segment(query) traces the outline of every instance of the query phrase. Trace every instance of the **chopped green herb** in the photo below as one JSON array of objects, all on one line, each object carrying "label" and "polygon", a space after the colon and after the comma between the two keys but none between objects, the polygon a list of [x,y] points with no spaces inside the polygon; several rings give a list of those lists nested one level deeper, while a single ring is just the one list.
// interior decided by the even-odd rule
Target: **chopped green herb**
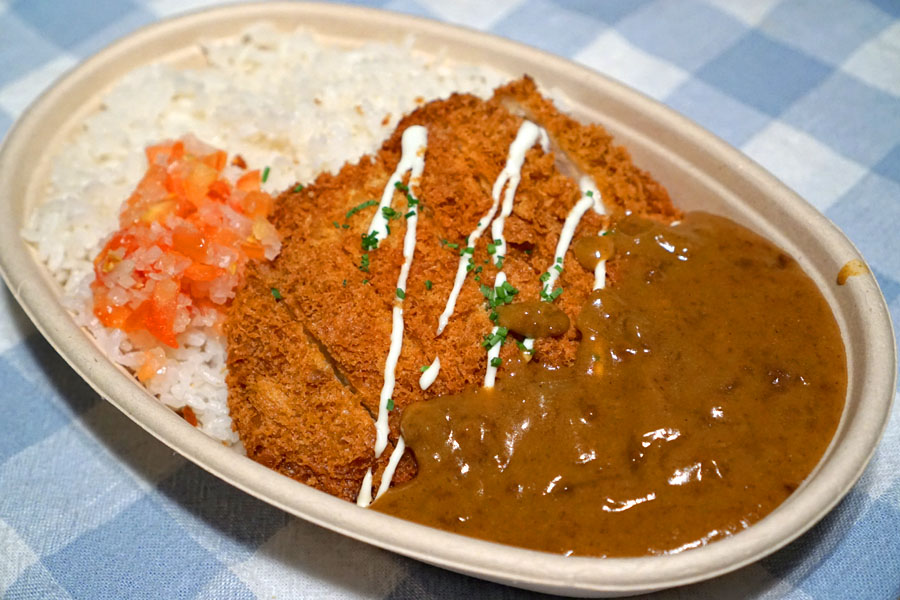
[{"label": "chopped green herb", "polygon": [[384,206],[386,207],[382,207],[382,214],[386,219],[399,218],[399,213],[389,206]]},{"label": "chopped green herb", "polygon": [[406,295],[405,291],[401,288],[397,287],[399,288],[396,288],[396,296],[401,300],[405,299]]},{"label": "chopped green herb", "polygon": [[530,256],[532,254],[533,250],[532,248],[528,248],[524,250],[525,254]]},{"label": "chopped green herb", "polygon": [[404,214],[404,217],[408,219],[409,218],[415,215],[417,213],[413,210],[411,210]]},{"label": "chopped green herb", "polygon": [[563,258],[561,256],[556,258],[556,263],[561,264],[563,263]]},{"label": "chopped green herb", "polygon": [[430,280],[426,280],[425,282],[425,286],[427,290],[431,290],[433,285],[431,281]]},{"label": "chopped green herb", "polygon": [[409,190],[408,186],[405,185],[401,182],[399,181],[395,183],[395,188],[400,191],[404,192],[408,192]]},{"label": "chopped green herb", "polygon": [[332,221],[333,226],[336,228],[340,228],[340,226],[336,221]]},{"label": "chopped green herb", "polygon": [[503,359],[499,357],[495,357],[491,359],[490,364],[491,366],[496,368],[501,366],[503,361]]},{"label": "chopped green herb", "polygon": [[550,272],[544,272],[539,278],[539,280],[543,283],[544,283],[549,280],[550,276]]},{"label": "chopped green herb", "polygon": [[362,242],[362,249],[365,251],[376,249],[378,247],[378,243],[377,235],[374,230],[371,234],[361,234]]},{"label": "chopped green herb", "polygon": [[588,189],[585,193],[585,195],[589,197],[593,197],[593,191],[589,190]]},{"label": "chopped green herb", "polygon": [[280,292],[277,288],[271,288],[271,292],[276,301],[280,301],[282,298],[282,296]]},{"label": "chopped green herb", "polygon": [[520,351],[525,352],[529,352],[528,348],[524,343],[524,342],[520,340],[516,340],[516,344]]},{"label": "chopped green herb", "polygon": [[497,256],[496,266],[498,269],[502,269],[504,263],[505,257],[506,256]]},{"label": "chopped green herb", "polygon": [[429,369],[430,365],[423,365],[418,369],[423,373]]},{"label": "chopped green herb", "polygon": [[556,264],[558,265],[554,265],[554,269],[559,273],[563,273],[563,269],[560,265]]},{"label": "chopped green herb", "polygon": [[497,245],[493,243],[488,243],[487,246],[487,251],[489,255],[493,255],[496,251]]},{"label": "chopped green herb", "polygon": [[367,279],[363,279],[362,282],[363,285],[367,285],[369,282],[369,280]]},{"label": "chopped green herb", "polygon": [[502,344],[505,340],[509,330],[505,327],[498,327],[496,332],[485,336],[481,346],[489,349],[499,343]]},{"label": "chopped green herb", "polygon": [[341,226],[344,229],[349,229],[349,224],[346,224],[346,223]]},{"label": "chopped green herb", "polygon": [[361,262],[358,268],[364,272],[369,272],[370,258],[368,253],[364,253],[361,258]]},{"label": "chopped green herb", "polygon": [[270,167],[266,166],[263,171],[261,180],[263,184],[264,183],[268,181],[267,180],[269,176],[270,171]]},{"label": "chopped green herb", "polygon": [[345,287],[346,287],[347,283],[347,281],[345,278],[342,283],[342,286]]},{"label": "chopped green herb", "polygon": [[477,266],[475,269],[475,273],[477,274],[482,272],[483,271],[483,267],[481,266]]},{"label": "chopped green herb", "polygon": [[479,275],[476,275],[474,278],[474,279],[476,282],[480,282],[481,280]]},{"label": "chopped green herb", "polygon": [[409,208],[412,208],[418,205],[420,201],[411,194],[407,192],[406,198],[407,196],[407,203]]},{"label": "chopped green herb", "polygon": [[292,190],[292,192],[296,193],[302,191],[304,188],[305,187],[301,184],[297,184]]},{"label": "chopped green herb", "polygon": [[604,236],[608,235],[611,232],[607,231],[603,231],[601,235]]},{"label": "chopped green herb", "polygon": [[459,248],[459,244],[450,242],[449,241],[445,239],[441,239],[440,242],[442,246],[447,247],[452,249],[456,249]]},{"label": "chopped green herb", "polygon": [[460,252],[460,255],[467,255],[465,254],[472,255],[474,252],[474,247],[469,246],[465,246]]},{"label": "chopped green herb", "polygon": [[392,398],[389,398],[387,401],[386,407],[388,411],[393,411],[395,407],[395,406],[394,402]]},{"label": "chopped green herb", "polygon": [[492,311],[489,315],[489,319],[494,322],[496,322],[499,316],[497,312],[496,311]]},{"label": "chopped green herb", "polygon": [[367,200],[352,208],[345,214],[345,219],[348,219],[355,214],[360,211],[371,206],[377,205],[379,203],[374,200]]}]

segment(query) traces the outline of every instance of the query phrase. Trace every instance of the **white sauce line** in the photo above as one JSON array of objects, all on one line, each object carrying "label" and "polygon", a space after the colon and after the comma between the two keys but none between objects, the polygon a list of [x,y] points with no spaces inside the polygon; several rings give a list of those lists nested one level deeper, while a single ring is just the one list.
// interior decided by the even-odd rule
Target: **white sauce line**
[{"label": "white sauce line", "polygon": [[505,184],[506,188],[501,212],[491,225],[493,240],[497,244],[494,258],[495,264],[500,264],[501,259],[506,255],[507,246],[503,234],[505,223],[505,219],[511,215],[513,209],[515,193],[521,178],[521,171],[527,151],[540,140],[541,146],[545,154],[549,149],[549,140],[545,131],[533,123],[526,120],[521,125],[516,138],[510,147],[506,165],[494,184],[492,194],[495,199],[499,198]]},{"label": "white sauce line", "polygon": [[[381,202],[370,226],[369,233],[375,232],[378,240],[387,235],[387,221],[382,212],[383,207],[390,206],[395,190],[395,184],[401,180],[404,173],[410,171],[409,188],[417,184],[423,172],[427,142],[427,130],[421,126],[411,126],[405,130],[402,136],[402,153],[400,162],[385,187]],[[384,370],[384,381],[380,396],[378,416],[376,422],[375,458],[380,457],[387,445],[389,429],[388,414],[388,403],[391,399],[396,381],[395,371],[402,347],[404,328],[402,299],[398,297],[394,302],[392,313],[392,327],[389,351]],[[406,219],[407,226],[403,246],[404,260],[396,287],[404,292],[415,249],[418,214],[418,204],[409,208],[413,214]],[[367,506],[371,501],[371,490],[372,474],[370,469],[364,479],[357,501],[359,506]],[[383,486],[389,485],[400,457],[392,454],[379,487],[379,495]],[[393,453],[405,444],[401,436]]]},{"label": "white sauce line", "polygon": [[[500,349],[503,341],[499,341],[488,349],[487,356],[487,364],[484,382],[484,387],[489,388],[493,387],[495,383],[497,367],[493,366],[492,362],[495,358],[499,358]],[[501,271],[496,275],[494,287],[496,288],[502,286],[506,279],[505,273]],[[497,333],[499,327],[494,326],[491,332],[492,336]]]},{"label": "white sauce line", "polygon": [[389,460],[375,496],[376,499],[382,495],[389,487],[397,467],[405,449],[405,442],[402,436],[400,436],[394,449],[390,456]]},{"label": "white sauce line", "polygon": [[[575,232],[581,220],[588,210],[593,208],[596,213],[602,215],[606,214],[600,193],[590,176],[585,175],[580,178],[579,185],[582,197],[567,214],[555,251],[553,264],[544,272],[549,276],[543,284],[544,294],[552,294],[554,286],[564,267],[565,256],[572,241]],[[600,260],[595,270],[595,281],[594,290],[605,286],[605,260]],[[526,338],[523,342],[529,352],[533,350],[534,342],[533,338]]]},{"label": "white sauce line", "polygon": [[[495,182],[492,191],[492,205],[487,213],[479,220],[476,228],[468,237],[468,247],[475,247],[476,243],[494,217],[500,204],[501,193],[505,184],[509,182],[504,200],[504,212],[507,217],[511,213],[514,194],[520,179],[520,171],[527,151],[539,140],[543,150],[547,153],[549,146],[549,140],[546,131],[526,119],[521,125],[515,139],[509,149],[507,163]],[[441,335],[454,311],[458,297],[467,274],[467,267],[471,254],[461,254],[452,290],[448,298],[444,311],[440,316],[436,335]],[[497,247],[495,258],[505,252],[505,240],[502,247]],[[501,237],[495,235],[495,239],[502,239],[502,223],[500,227]],[[508,202],[510,211],[505,210]]]},{"label": "white sauce line", "polygon": [[[585,175],[580,178],[579,184],[581,191],[585,196],[589,190],[597,201],[594,209],[598,214],[603,215],[607,213],[602,197],[593,180],[590,176]],[[595,278],[593,290],[604,289],[606,281],[606,259],[598,260],[594,273]],[[597,235],[603,235],[606,230],[600,230]]]},{"label": "white sauce line", "polygon": [[358,506],[366,507],[372,502],[372,495],[371,491],[372,485],[372,472],[370,468],[365,474],[356,502]]},{"label": "white sauce line", "polygon": [[423,372],[420,378],[419,383],[421,389],[426,390],[434,383],[439,373],[441,365],[439,357],[436,357],[429,367]]}]

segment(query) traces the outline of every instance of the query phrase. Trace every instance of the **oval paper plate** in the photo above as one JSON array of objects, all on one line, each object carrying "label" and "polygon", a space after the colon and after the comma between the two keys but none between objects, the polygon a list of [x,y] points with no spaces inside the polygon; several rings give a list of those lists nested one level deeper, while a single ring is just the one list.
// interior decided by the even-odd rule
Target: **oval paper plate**
[{"label": "oval paper plate", "polygon": [[[215,475],[262,500],[309,521],[389,550],[462,573],[519,587],[553,593],[601,596],[643,592],[691,583],[736,569],[780,548],[811,527],[844,496],[862,472],[885,425],[895,385],[896,353],[886,304],[872,275],[855,277],[839,288],[834,276],[847,261],[862,258],[846,237],[827,219],[748,158],[690,121],[640,94],[572,62],[499,38],[408,16],[362,8],[300,3],[274,3],[222,7],[161,22],[134,33],[81,64],[40,97],[19,120],[0,151],[0,268],[12,293],[49,342],[96,391],[166,445]],[[811,476],[783,505],[755,525],[725,540],[672,556],[614,559],[566,557],[500,545],[443,532],[359,508],[294,481],[238,455],[198,431],[149,395],[128,373],[111,363],[60,304],[60,290],[19,234],[29,209],[42,201],[51,158],[74,126],[98,107],[100,94],[127,72],[154,59],[186,64],[200,58],[197,40],[236,35],[252,21],[269,21],[282,30],[302,26],[335,43],[351,46],[368,41],[396,41],[415,33],[417,49],[433,53],[443,50],[460,62],[485,64],[515,77],[527,72],[555,95],[563,94],[569,111],[580,120],[600,122],[631,152],[637,164],[655,174],[683,209],[706,209],[730,217],[764,235],[792,254],[822,289],[841,327],[849,362],[848,393],[843,418],[830,448]]]}]

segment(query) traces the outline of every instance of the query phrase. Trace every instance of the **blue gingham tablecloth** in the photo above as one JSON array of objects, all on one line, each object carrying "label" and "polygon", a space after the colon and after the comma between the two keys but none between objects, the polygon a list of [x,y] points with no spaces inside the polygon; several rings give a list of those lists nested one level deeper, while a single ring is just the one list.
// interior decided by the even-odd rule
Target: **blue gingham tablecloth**
[{"label": "blue gingham tablecloth", "polygon": [[[225,484],[164,447],[97,396],[42,339],[0,283],[0,598],[391,598],[528,597],[532,594],[446,572],[351,540],[296,519]],[[587,65],[639,89],[700,123],[763,165],[839,225],[860,248],[880,282],[896,323],[900,318],[900,0],[709,0],[705,1],[475,0],[370,0],[366,4],[468,26],[522,41]],[[844,501],[809,533],[765,560],[713,581],[663,593],[658,598],[773,598],[898,599],[900,590],[900,407],[895,402],[894,415],[871,465]],[[0,136],[6,133],[28,104],[59,75],[113,40],[160,18],[212,3],[193,0],[0,0]]]}]

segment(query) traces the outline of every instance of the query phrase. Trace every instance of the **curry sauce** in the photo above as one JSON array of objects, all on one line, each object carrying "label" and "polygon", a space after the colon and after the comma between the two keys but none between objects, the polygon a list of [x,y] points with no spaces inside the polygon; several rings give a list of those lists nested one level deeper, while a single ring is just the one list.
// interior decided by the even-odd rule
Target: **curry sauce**
[{"label": "curry sauce", "polygon": [[403,414],[402,433],[418,464],[418,477],[387,492],[372,505],[377,510],[454,532],[523,547],[560,553],[596,556],[630,556],[670,553],[696,547],[743,529],[772,511],[801,484],[825,452],[839,422],[847,385],[846,359],[839,328],[822,294],[793,258],[760,236],[724,218],[704,213],[690,213],[673,226],[629,216],[617,222],[598,251],[594,242],[582,242],[582,264],[613,249],[620,263],[615,285],[594,291],[574,323],[581,336],[575,366],[550,370],[524,360],[508,366],[508,375],[494,388],[482,388],[409,406]]}]

